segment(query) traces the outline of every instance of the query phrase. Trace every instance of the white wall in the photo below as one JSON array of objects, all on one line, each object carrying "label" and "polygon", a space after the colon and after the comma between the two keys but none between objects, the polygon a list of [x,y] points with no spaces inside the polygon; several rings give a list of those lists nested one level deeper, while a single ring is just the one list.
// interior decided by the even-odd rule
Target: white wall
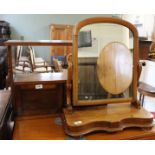
[{"label": "white wall", "polygon": [[125,27],[120,25],[114,24],[91,24],[93,25],[88,25],[82,28],[81,31],[87,30],[91,30],[92,40],[92,47],[87,47],[79,48],[78,52],[78,56],[81,57],[98,57],[101,51],[104,47],[106,45],[111,42],[117,41],[118,42],[124,43],[128,48],[129,46],[129,30]]},{"label": "white wall", "polygon": [[[50,34],[49,24],[74,24],[81,20],[85,19],[86,18],[98,16],[112,16],[107,14],[106,15],[82,14],[1,14],[0,16],[0,20],[4,20],[9,22],[11,27],[12,34],[11,35],[12,39],[21,39],[23,36],[24,40],[45,40],[50,38],[49,34]],[[43,56],[45,59],[50,60],[50,49],[49,47],[45,47],[43,50],[43,46],[42,48],[36,49],[37,51],[38,56]],[[45,50],[44,51],[44,52],[41,51]]]},{"label": "white wall", "polygon": [[140,81],[141,81],[150,85],[154,87],[155,87],[155,77],[154,79],[155,71],[155,62],[153,61],[145,60],[143,60],[141,61],[146,63],[146,65],[142,67],[142,71],[141,74],[139,82]]}]

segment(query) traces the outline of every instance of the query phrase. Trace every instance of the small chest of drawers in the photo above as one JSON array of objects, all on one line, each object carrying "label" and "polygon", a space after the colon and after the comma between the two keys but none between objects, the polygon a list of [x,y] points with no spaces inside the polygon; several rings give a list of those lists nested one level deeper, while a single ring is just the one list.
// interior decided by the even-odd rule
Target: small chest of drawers
[{"label": "small chest of drawers", "polygon": [[67,79],[66,75],[67,75],[65,71],[64,72],[58,73],[42,73],[38,74],[20,75],[16,76],[15,80],[14,81],[14,85],[15,95],[14,93],[15,101],[15,111],[18,116],[37,115],[48,114],[57,113],[61,112],[61,111],[66,99],[65,95],[66,79]]}]

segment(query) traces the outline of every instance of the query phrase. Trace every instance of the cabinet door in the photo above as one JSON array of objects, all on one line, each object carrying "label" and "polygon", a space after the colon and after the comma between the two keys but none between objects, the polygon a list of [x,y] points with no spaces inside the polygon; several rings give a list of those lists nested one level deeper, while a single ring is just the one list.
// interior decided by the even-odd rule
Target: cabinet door
[{"label": "cabinet door", "polygon": [[[72,32],[73,26],[71,25],[60,25],[52,24],[51,27],[50,38],[53,40],[72,40]],[[71,52],[72,52],[72,47],[62,46],[52,46],[51,49],[51,55],[65,55]]]}]

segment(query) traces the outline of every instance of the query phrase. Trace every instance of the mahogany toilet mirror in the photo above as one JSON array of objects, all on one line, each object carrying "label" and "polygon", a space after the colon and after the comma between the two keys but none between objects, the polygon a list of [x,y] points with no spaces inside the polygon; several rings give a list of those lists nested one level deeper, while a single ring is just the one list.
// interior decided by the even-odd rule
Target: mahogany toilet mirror
[{"label": "mahogany toilet mirror", "polygon": [[63,120],[66,133],[72,136],[80,136],[91,132],[100,131],[108,132],[119,131],[129,127],[150,128],[152,127],[153,118],[151,114],[142,108],[137,98],[137,85],[139,61],[138,52],[138,33],[135,27],[128,22],[120,19],[99,17],[85,19],[75,25],[73,33],[73,52],[72,59],[70,59],[68,71],[67,94],[67,106],[63,112]]}]

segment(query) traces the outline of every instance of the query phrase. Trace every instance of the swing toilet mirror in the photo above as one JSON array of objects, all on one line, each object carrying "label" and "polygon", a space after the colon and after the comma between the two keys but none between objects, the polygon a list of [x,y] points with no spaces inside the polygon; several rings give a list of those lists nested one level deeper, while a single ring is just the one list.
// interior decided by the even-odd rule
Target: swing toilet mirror
[{"label": "swing toilet mirror", "polygon": [[75,25],[73,36],[73,66],[71,65],[73,72],[73,78],[67,84],[68,92],[72,85],[72,80],[73,82],[72,93],[70,93],[72,96],[71,104],[68,105],[64,110],[63,120],[66,133],[72,136],[79,136],[96,131],[106,131],[111,132],[120,131],[126,128],[130,127],[151,128],[152,126],[153,118],[151,114],[141,107],[139,101],[137,101],[137,83],[139,67],[138,58],[138,34],[136,28],[131,24],[123,20],[119,19],[99,17],[84,20]]},{"label": "swing toilet mirror", "polygon": [[112,23],[108,18],[103,21],[99,18],[95,18],[89,22],[89,19],[75,26],[74,33],[74,42],[73,46],[74,50],[73,59],[73,105],[77,106],[86,105],[97,105],[110,103],[131,102],[133,103],[136,102],[136,95],[137,75],[135,74],[137,71],[137,65],[138,63],[136,51],[137,49],[137,31],[128,23],[121,22],[121,20],[116,20],[116,22],[114,18]]}]

